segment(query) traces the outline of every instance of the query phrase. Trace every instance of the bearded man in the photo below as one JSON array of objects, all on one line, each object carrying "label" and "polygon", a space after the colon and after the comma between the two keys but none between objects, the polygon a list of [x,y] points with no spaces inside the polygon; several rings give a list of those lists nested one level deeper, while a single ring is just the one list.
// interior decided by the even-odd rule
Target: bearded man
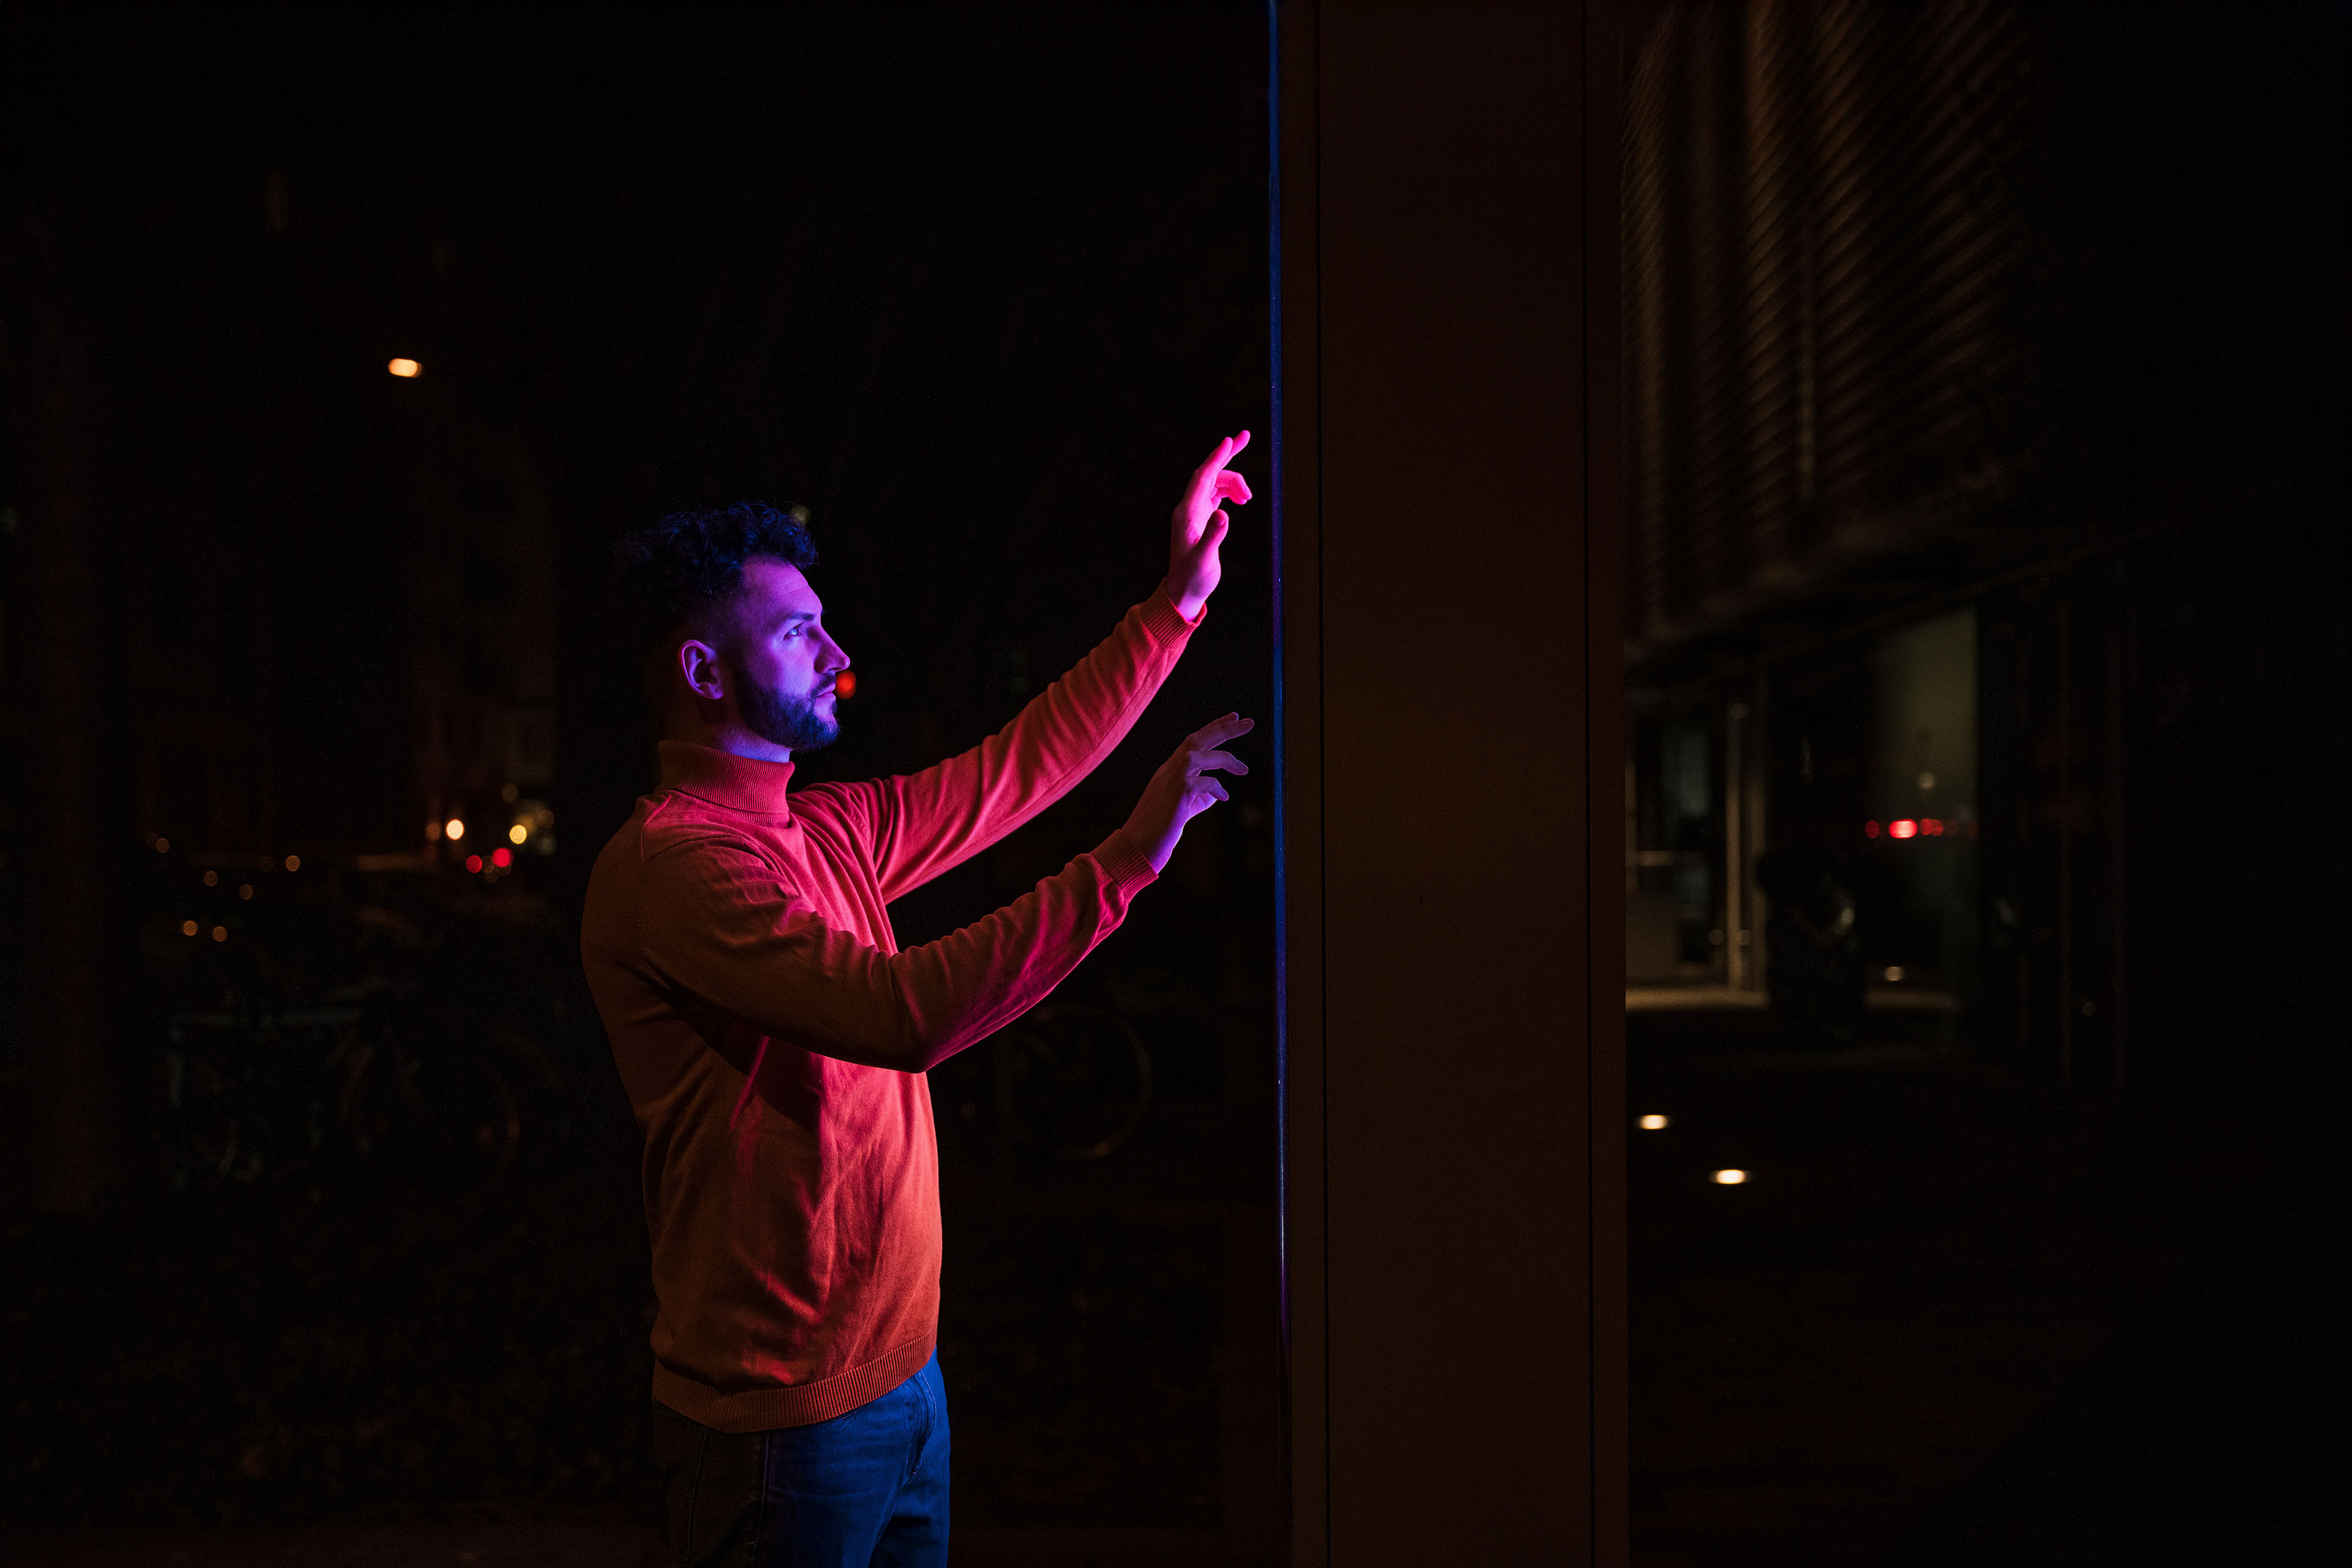
[{"label": "bearded man", "polygon": [[1227,464],[1248,442],[1246,431],[1222,442],[1194,474],[1172,518],[1168,576],[1103,642],[991,739],[920,773],[788,791],[795,756],[837,735],[836,687],[849,666],[806,574],[817,552],[799,521],[757,503],[675,515],[623,541],[615,560],[642,634],[647,685],[663,720],[659,783],[597,859],[583,915],[583,962],[644,1137],[643,1185],[658,1310],[653,1328],[655,1449],[667,1488],[669,1553],[678,1564],[944,1565],[949,1531],[949,1426],[935,1351],[941,1252],[936,1144],[926,1069],[1036,1006],[1112,929],[1166,864],[1189,818],[1228,796],[1214,773],[1248,771],[1223,747],[1253,726],[1230,713],[1193,733],[1158,771],[1125,825],[1011,905],[937,942],[900,951],[886,906],[1012,832],[1083,779],[1125,737],[1181,655],[1219,580],[1227,512],[1251,492]]}]

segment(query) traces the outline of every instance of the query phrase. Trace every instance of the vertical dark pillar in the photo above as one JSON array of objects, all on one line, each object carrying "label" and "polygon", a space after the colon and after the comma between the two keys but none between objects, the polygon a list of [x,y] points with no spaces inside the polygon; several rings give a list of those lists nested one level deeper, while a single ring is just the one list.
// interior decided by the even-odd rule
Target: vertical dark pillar
[{"label": "vertical dark pillar", "polygon": [[1598,6],[1328,3],[1279,6],[1280,321],[1288,1308],[1295,1563],[1622,1563],[1625,1558],[1622,1025],[1622,949],[1616,44]]},{"label": "vertical dark pillar", "polygon": [[21,750],[26,900],[22,1030],[30,1093],[9,1108],[5,1120],[35,1163],[27,1194],[43,1209],[84,1212],[127,1175],[131,1113],[119,1033],[130,948],[122,903],[129,836],[120,672],[119,579],[131,564],[100,530],[97,346],[86,298],[89,243],[71,205],[62,202],[14,214],[0,262],[0,291],[14,300],[0,326],[0,353],[14,372],[6,413],[18,523],[9,700],[22,702],[15,738]]}]

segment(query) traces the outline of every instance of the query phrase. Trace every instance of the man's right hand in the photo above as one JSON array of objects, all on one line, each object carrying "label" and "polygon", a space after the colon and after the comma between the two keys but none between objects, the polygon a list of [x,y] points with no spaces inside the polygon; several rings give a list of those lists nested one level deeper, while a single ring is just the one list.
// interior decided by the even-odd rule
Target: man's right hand
[{"label": "man's right hand", "polygon": [[1249,768],[1221,747],[1254,729],[1254,721],[1230,713],[1192,734],[1154,774],[1124,829],[1149,858],[1155,870],[1164,870],[1187,822],[1216,802],[1229,798],[1222,783],[1208,774],[1218,770],[1245,775]]}]

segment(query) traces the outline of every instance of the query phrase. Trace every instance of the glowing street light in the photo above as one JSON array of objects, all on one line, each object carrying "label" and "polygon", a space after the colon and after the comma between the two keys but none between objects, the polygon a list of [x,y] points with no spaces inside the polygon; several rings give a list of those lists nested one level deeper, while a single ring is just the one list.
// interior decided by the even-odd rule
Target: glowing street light
[{"label": "glowing street light", "polygon": [[464,837],[467,824],[460,818],[453,816],[443,825],[443,830],[447,839],[454,841],[461,840]]}]

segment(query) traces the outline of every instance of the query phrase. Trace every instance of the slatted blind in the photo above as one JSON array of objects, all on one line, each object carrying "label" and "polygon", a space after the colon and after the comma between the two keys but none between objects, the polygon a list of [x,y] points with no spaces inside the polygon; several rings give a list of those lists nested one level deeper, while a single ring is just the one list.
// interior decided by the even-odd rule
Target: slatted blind
[{"label": "slatted blind", "polygon": [[1677,1],[1656,9],[1629,63],[1626,104],[1625,247],[1629,637],[1635,658],[1765,606],[1835,560],[1918,526],[1943,501],[1981,485],[2002,463],[1997,411],[2018,374],[2010,300],[2022,239],[2014,181],[2033,123],[2031,35],[2012,5],[1977,0],[1916,5],[1826,0]]}]

